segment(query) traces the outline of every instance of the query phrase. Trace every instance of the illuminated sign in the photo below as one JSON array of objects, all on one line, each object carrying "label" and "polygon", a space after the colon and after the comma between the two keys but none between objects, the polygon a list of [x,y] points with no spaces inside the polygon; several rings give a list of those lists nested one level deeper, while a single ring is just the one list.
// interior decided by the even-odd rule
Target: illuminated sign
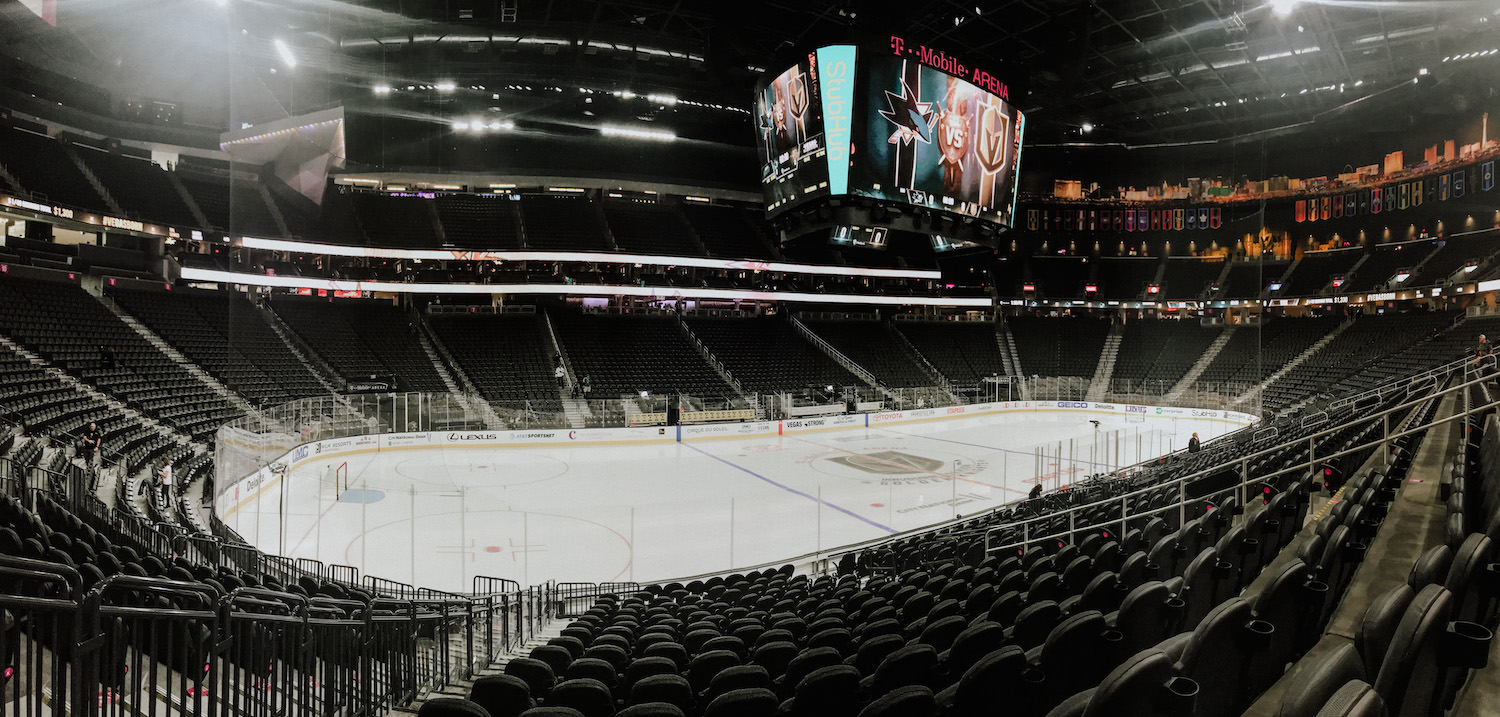
[{"label": "illuminated sign", "polygon": [[770,301],[795,301],[826,304],[847,304],[911,306],[992,307],[991,299],[976,297],[931,297],[760,291],[666,286],[535,284],[453,284],[337,280],[317,277],[277,276],[183,267],[182,279],[192,281],[331,291],[357,291],[414,294],[520,294],[566,296],[626,296],[662,299],[708,299]]},{"label": "illuminated sign", "polygon": [[848,186],[849,162],[852,135],[854,82],[856,62],[855,47],[851,45],[839,45],[820,48],[816,51],[817,69],[821,76],[820,81],[828,170],[828,189],[831,194],[846,194]]},{"label": "illuminated sign", "polygon": [[670,266],[682,266],[717,269],[885,278],[941,279],[941,272],[936,270],[891,269],[812,265],[776,262],[594,252],[526,251],[497,252],[452,250],[415,250],[349,246],[249,237],[242,237],[241,245],[248,248],[337,256],[459,261],[507,261],[584,262]]},{"label": "illuminated sign", "polygon": [[6,202],[8,205],[41,213],[51,214],[52,210],[49,206],[12,197],[6,197]]},{"label": "illuminated sign", "polygon": [[6,205],[35,212],[54,216],[66,219],[72,219],[76,216],[73,209],[56,205],[42,204],[14,197],[7,196],[3,198]]},{"label": "illuminated sign", "polygon": [[107,216],[100,216],[100,223],[107,227],[111,227],[133,231],[142,232],[146,231],[146,225],[142,222],[138,221]]},{"label": "illuminated sign", "polygon": [[1004,100],[1008,100],[1008,86],[990,73],[979,68],[966,66],[956,57],[920,44],[907,42],[903,37],[891,35],[889,39],[889,48],[892,55],[904,58],[913,58],[922,64],[940,71],[966,80],[977,87]]}]

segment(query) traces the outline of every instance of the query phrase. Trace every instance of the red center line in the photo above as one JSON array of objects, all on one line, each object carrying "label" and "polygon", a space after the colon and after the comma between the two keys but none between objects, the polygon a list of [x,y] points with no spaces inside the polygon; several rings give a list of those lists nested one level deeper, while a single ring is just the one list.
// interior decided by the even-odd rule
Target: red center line
[{"label": "red center line", "polygon": [[[1018,494],[1027,494],[1027,491],[989,483],[950,473],[942,473],[917,469],[909,471],[947,479],[952,479],[1012,492]],[[873,461],[911,468],[911,466],[887,459],[878,458],[872,455],[859,453],[843,448],[801,438],[791,435],[785,435],[784,437],[850,455],[858,455]]]}]

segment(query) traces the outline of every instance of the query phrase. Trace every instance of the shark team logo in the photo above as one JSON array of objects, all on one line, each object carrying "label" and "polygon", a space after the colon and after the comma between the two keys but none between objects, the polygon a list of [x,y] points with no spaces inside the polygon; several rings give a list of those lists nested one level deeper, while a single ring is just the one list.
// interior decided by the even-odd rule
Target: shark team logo
[{"label": "shark team logo", "polygon": [[923,102],[918,99],[918,95],[903,78],[900,95],[885,90],[885,98],[889,109],[879,110],[879,114],[892,124],[895,128],[889,139],[890,144],[910,145],[915,139],[927,144],[931,144],[931,130],[936,118],[932,102]]}]

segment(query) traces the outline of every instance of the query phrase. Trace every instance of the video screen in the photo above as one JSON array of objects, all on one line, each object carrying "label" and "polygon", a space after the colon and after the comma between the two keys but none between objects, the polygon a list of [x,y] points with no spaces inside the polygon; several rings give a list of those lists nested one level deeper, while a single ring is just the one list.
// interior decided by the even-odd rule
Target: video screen
[{"label": "video screen", "polygon": [[849,180],[850,194],[943,210],[1011,226],[1024,121],[1021,113],[1006,101],[967,82],[909,58],[869,53],[862,58],[857,101],[864,128],[862,135],[856,129],[856,139],[864,142],[854,150]]},{"label": "video screen", "polygon": [[882,249],[886,248],[888,229],[881,227],[869,227],[846,225],[841,225],[831,228],[829,242],[833,246],[843,246]]},{"label": "video screen", "polygon": [[977,248],[981,246],[970,241],[960,240],[936,234],[929,235],[933,250],[937,253]]},{"label": "video screen", "polygon": [[824,124],[816,53],[809,53],[802,60],[773,79],[757,93],[755,116],[758,130],[757,145],[761,164],[763,192],[768,213],[774,215],[797,203],[828,193],[828,173],[824,139]]}]

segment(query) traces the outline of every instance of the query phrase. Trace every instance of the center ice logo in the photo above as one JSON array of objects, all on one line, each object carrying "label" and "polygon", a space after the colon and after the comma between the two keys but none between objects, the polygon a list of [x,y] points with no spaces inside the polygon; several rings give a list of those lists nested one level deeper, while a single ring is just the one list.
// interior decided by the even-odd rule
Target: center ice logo
[{"label": "center ice logo", "polygon": [[882,475],[904,475],[914,473],[933,473],[947,465],[941,460],[914,455],[898,451],[888,450],[869,453],[832,457],[830,461],[868,473]]}]

